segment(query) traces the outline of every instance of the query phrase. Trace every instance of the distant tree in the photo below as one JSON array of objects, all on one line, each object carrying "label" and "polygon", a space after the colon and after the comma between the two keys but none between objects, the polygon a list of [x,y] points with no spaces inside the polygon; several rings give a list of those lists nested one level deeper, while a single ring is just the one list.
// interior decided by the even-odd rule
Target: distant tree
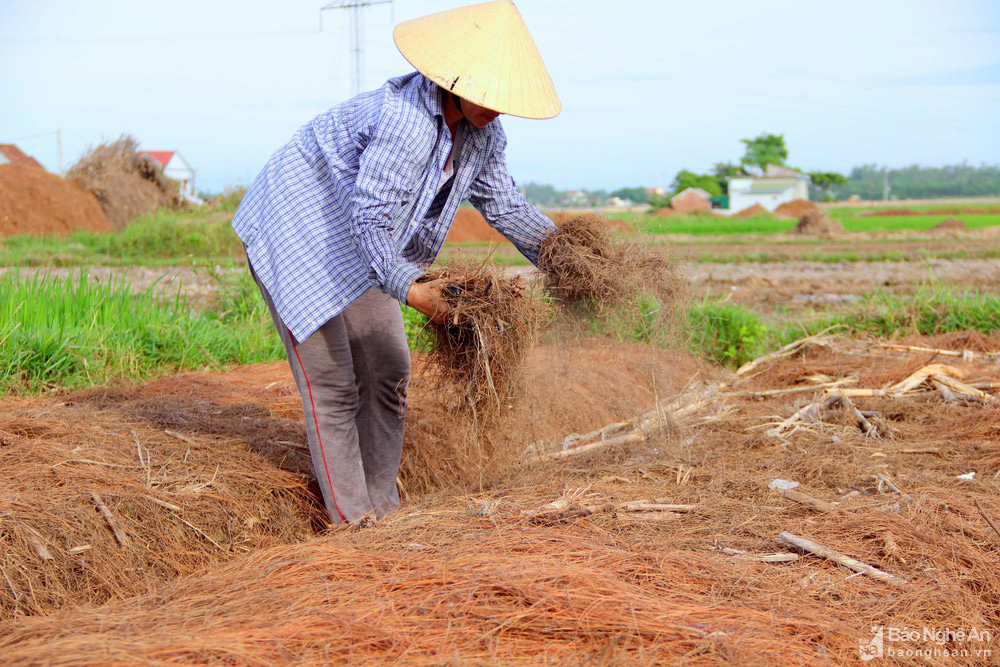
[{"label": "distant tree", "polygon": [[1000,195],[1000,165],[974,165],[963,164],[938,167],[921,167],[916,165],[893,169],[872,164],[853,168],[845,184],[837,189],[841,196],[857,195],[865,199],[882,199],[887,190],[892,197],[902,198],[968,197]]},{"label": "distant tree", "polygon": [[766,169],[767,164],[784,165],[788,156],[788,152],[783,135],[763,133],[752,139],[744,139],[740,141],[746,145],[746,152],[740,163],[746,167],[755,167],[762,172]]},{"label": "distant tree", "polygon": [[621,188],[610,193],[610,197],[618,197],[624,199],[628,199],[637,204],[646,203],[648,199],[648,196],[644,187],[628,187],[624,188]]},{"label": "distant tree", "polygon": [[523,191],[527,199],[533,204],[543,206],[557,206],[563,194],[551,185],[530,182],[523,186]]},{"label": "distant tree", "polygon": [[730,162],[720,162],[713,165],[712,173],[715,177],[722,191],[722,194],[728,194],[728,189],[729,181],[734,177],[747,175],[744,167]]},{"label": "distant tree", "polygon": [[847,177],[837,172],[822,172],[816,171],[808,173],[811,183],[817,187],[822,193],[824,201],[831,201],[836,200],[832,190],[837,186],[847,184]]},{"label": "distant tree", "polygon": [[707,192],[712,196],[721,196],[723,191],[716,177],[710,174],[698,174],[685,169],[677,173],[671,186],[674,195],[690,187],[699,188]]}]

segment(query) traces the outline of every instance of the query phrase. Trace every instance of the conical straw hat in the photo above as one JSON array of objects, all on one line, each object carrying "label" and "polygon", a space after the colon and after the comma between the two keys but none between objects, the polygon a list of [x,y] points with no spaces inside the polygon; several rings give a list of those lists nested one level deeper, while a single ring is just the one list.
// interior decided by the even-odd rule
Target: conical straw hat
[{"label": "conical straw hat", "polygon": [[394,31],[394,40],[401,53],[419,72],[445,89],[480,106],[502,113],[529,118],[541,119],[554,117],[561,112],[561,103],[535,44],[516,6],[509,0],[494,1],[449,10],[398,24]]}]

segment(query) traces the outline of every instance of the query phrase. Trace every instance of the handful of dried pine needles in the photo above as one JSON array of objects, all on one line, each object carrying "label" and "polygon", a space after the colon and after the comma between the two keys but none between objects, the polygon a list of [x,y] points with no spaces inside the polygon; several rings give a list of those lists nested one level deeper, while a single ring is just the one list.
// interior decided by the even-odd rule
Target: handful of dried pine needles
[{"label": "handful of dried pine needles", "polygon": [[448,279],[452,281],[445,293],[452,310],[447,324],[430,324],[433,340],[430,359],[442,372],[445,377],[461,389],[466,405],[472,408],[479,421],[489,422],[498,417],[515,395],[523,372],[527,353],[536,340],[539,329],[544,320],[544,306],[532,296],[526,286],[517,281],[505,278],[497,268],[488,266],[468,267],[433,269],[422,280]]},{"label": "handful of dried pine needles", "polygon": [[565,305],[585,307],[600,313],[609,308],[622,308],[630,315],[638,315],[639,303],[644,297],[656,299],[660,321],[672,311],[671,305],[677,298],[682,284],[674,265],[667,257],[653,252],[636,241],[611,237],[607,221],[590,214],[571,218],[543,242],[539,256],[538,268],[544,273],[544,288]]}]

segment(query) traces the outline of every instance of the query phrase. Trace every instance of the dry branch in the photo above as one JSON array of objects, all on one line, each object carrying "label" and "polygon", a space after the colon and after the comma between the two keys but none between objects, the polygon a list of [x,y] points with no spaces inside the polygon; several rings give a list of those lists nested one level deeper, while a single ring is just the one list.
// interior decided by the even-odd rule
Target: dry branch
[{"label": "dry branch", "polygon": [[95,505],[114,534],[116,541],[122,546],[126,546],[127,542],[127,538],[119,526],[116,519],[97,492],[91,490],[91,497]]},{"label": "dry branch", "polygon": [[785,490],[779,490],[782,496],[789,500],[814,509],[824,512],[832,512],[838,508],[831,503],[813,497],[796,489],[787,489]]},{"label": "dry branch", "polygon": [[827,334],[841,327],[843,325],[835,325],[813,335],[799,339],[788,344],[776,351],[747,362],[737,369],[736,375],[745,375],[754,369],[765,363],[778,359],[790,356],[810,345],[829,347],[831,341]]},{"label": "dry branch", "polygon": [[819,544],[786,531],[779,534],[776,539],[782,545],[802,550],[827,559],[858,573],[867,575],[889,584],[898,586],[905,585],[907,581],[840,553]]}]

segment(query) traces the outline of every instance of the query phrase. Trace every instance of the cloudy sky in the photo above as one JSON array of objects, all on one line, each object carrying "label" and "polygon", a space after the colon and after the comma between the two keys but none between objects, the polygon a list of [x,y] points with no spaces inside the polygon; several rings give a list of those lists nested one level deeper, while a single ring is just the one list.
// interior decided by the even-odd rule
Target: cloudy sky
[{"label": "cloudy sky", "polygon": [[[787,0],[703,0],[686,3],[657,0],[521,0],[518,4],[546,62],[565,106],[562,115],[550,121],[502,120],[510,138],[508,160],[514,177],[561,187],[612,188],[629,185],[667,185],[679,169],[707,170],[715,162],[740,158],[740,139],[765,131],[785,134],[792,164],[808,169],[846,170],[872,162],[891,166],[1000,162],[1000,4],[993,0],[845,0],[836,4]],[[150,149],[179,149],[198,172],[198,189],[216,191],[228,185],[249,183],[271,154],[311,117],[351,95],[347,12],[318,10],[325,0],[171,0],[156,3],[119,0],[0,0],[0,142],[14,141],[52,170],[59,169],[54,131],[61,128],[67,165],[90,144],[128,132]],[[469,3],[446,0],[397,0],[365,11],[367,88],[410,69],[391,43],[391,26],[395,22]]]}]

